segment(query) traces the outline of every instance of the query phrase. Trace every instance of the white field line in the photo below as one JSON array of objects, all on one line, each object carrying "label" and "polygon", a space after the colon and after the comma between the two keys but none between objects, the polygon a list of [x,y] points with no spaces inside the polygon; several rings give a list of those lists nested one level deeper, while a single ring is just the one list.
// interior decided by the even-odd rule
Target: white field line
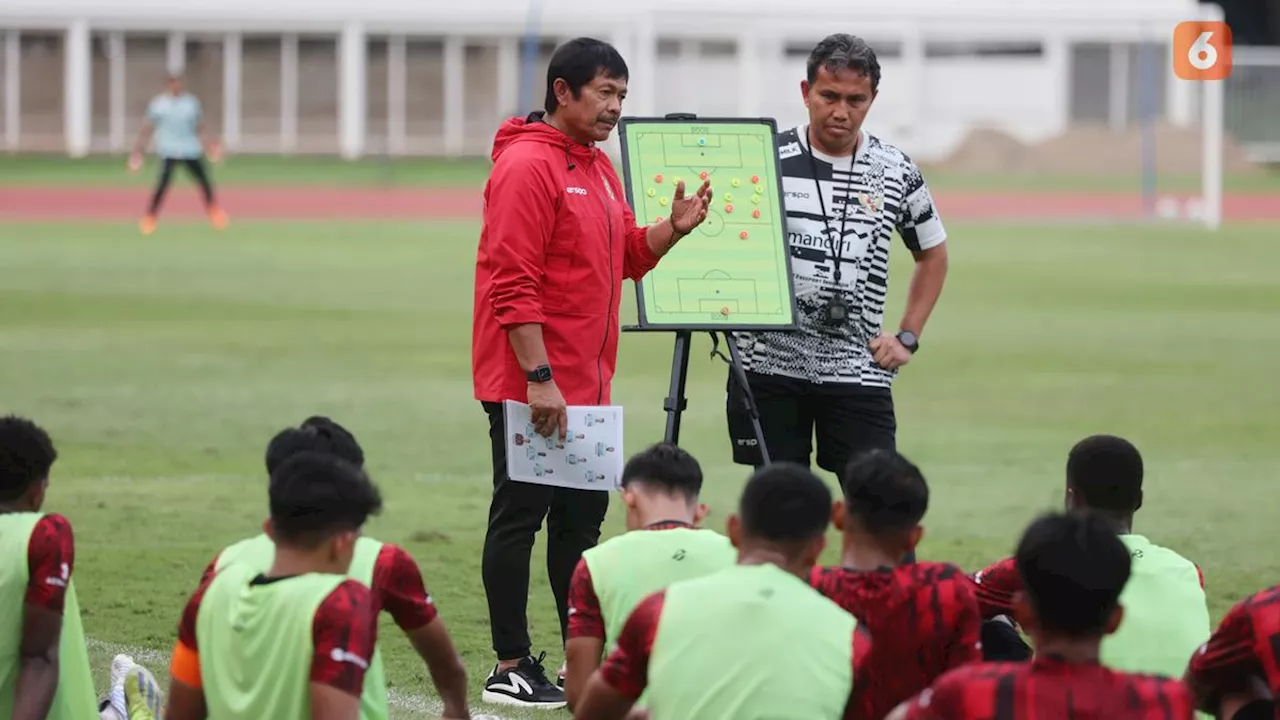
[{"label": "white field line", "polygon": [[[86,638],[86,645],[90,651],[113,657],[118,654],[127,654],[157,675],[166,675],[171,653],[152,648],[148,648],[101,641],[93,638]],[[413,693],[404,692],[388,688],[388,705],[394,708],[412,713],[414,717],[423,717],[438,718],[444,706],[438,701]],[[478,714],[473,711],[472,716],[474,720],[509,720],[500,716],[485,714]]]}]

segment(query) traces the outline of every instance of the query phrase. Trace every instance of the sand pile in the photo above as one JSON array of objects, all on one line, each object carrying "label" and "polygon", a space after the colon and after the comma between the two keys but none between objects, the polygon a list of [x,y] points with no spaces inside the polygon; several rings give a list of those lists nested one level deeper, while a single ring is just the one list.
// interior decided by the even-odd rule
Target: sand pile
[{"label": "sand pile", "polygon": [[[986,128],[974,129],[949,157],[936,166],[947,172],[978,174],[1006,173],[1013,174],[1139,174],[1142,169],[1142,131],[1136,127],[1117,133],[1103,125],[1075,125],[1059,136],[1029,146],[1002,131]],[[1178,128],[1164,123],[1154,126],[1156,170],[1159,175],[1197,175],[1201,173],[1202,133],[1196,128]],[[1224,172],[1230,174],[1249,174],[1263,172],[1263,167],[1249,161],[1241,148],[1228,137],[1224,148]]]}]

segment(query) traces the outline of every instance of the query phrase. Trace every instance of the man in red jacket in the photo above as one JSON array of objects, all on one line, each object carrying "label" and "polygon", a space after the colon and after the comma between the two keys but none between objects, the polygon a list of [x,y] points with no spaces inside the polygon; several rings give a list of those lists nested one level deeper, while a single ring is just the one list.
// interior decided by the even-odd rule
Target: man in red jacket
[{"label": "man in red jacket", "polygon": [[484,192],[484,216],[476,263],[473,336],[474,396],[481,401],[489,420],[494,482],[482,570],[489,607],[493,648],[499,661],[488,677],[482,699],[491,703],[555,708],[566,704],[562,689],[547,680],[540,658],[532,658],[526,616],[531,552],[537,530],[547,518],[547,569],[558,609],[563,639],[567,624],[567,599],[572,573],[583,551],[597,543],[610,494],[515,482],[506,476],[506,444],[502,400],[528,402],[538,433],[564,437],[567,405],[609,405],[619,337],[619,311],[623,278],[641,279],[678,240],[704,221],[711,196],[708,182],[687,197],[682,184],[676,188],[669,218],[648,226],[638,226],[611,160],[595,144],[607,139],[620,117],[629,69],[615,47],[591,38],[577,38],[557,48],[548,67],[545,111],[507,120],[496,133],[492,155],[494,166]]}]

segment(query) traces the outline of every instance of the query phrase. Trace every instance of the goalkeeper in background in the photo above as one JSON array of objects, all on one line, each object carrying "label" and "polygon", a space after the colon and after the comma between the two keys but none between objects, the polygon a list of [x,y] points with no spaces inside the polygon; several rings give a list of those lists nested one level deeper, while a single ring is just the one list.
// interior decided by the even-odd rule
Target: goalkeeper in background
[{"label": "goalkeeper in background", "polygon": [[167,77],[166,90],[152,99],[129,160],[130,170],[135,172],[141,168],[144,150],[153,135],[156,143],[156,152],[161,161],[161,170],[147,211],[140,223],[141,232],[147,236],[155,231],[159,211],[171,182],[174,167],[181,164],[200,186],[208,218],[217,229],[224,229],[228,223],[227,215],[217,204],[205,160],[206,154],[216,162],[221,156],[220,144],[206,138],[202,105],[194,95],[184,90],[182,76],[174,74]]}]

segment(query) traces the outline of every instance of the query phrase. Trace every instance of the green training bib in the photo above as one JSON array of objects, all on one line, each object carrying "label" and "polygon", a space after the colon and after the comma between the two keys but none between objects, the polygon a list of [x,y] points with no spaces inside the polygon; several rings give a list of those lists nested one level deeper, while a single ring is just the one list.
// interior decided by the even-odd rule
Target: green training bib
[{"label": "green training bib", "polygon": [[[365,676],[361,698],[361,720],[388,720],[389,712],[385,669],[379,644],[375,649]],[[237,563],[256,568],[256,572],[265,573],[274,561],[274,544],[267,535],[261,534],[233,544],[222,551],[215,562],[215,569],[220,570],[228,565]],[[377,559],[385,544],[370,538],[361,537],[357,540],[353,560],[347,576],[360,582],[371,588]]]},{"label": "green training bib", "polygon": [[[30,538],[36,524],[44,517],[44,513],[2,513],[0,517],[0,606],[7,609],[0,621],[0,707],[11,713],[16,697],[16,686],[21,667],[19,653],[23,631],[24,613],[15,611],[24,607],[27,586],[30,579],[28,554]],[[59,646],[59,674],[57,690],[47,720],[99,720],[97,702],[74,579],[70,578],[67,584]]]},{"label": "green training bib", "polygon": [[799,578],[771,564],[753,566],[737,565],[705,577],[674,583],[668,588],[648,667],[647,706],[656,720],[840,720],[852,691],[852,644],[856,620]]}]

